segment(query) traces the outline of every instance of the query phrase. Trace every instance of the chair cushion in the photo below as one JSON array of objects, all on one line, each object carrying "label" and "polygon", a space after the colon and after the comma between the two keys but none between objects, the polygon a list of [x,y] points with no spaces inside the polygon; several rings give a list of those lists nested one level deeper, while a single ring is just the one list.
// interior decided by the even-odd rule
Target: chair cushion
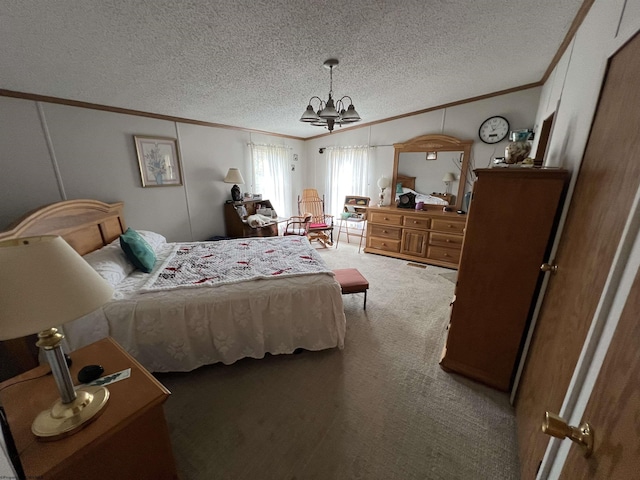
[{"label": "chair cushion", "polygon": [[349,269],[341,269],[333,270],[337,281],[340,283],[342,289],[342,293],[358,293],[363,292],[369,288],[369,283],[356,268],[351,268]]},{"label": "chair cushion", "polygon": [[325,223],[310,223],[309,227],[312,228],[326,228],[329,226]]}]

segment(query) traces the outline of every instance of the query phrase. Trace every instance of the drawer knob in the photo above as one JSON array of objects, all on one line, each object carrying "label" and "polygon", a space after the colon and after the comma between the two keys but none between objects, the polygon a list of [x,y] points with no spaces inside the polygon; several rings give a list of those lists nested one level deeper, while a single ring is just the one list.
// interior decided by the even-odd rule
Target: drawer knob
[{"label": "drawer knob", "polygon": [[451,256],[447,253],[444,253],[445,258],[446,257],[447,257]]},{"label": "drawer knob", "polygon": [[386,243],[382,242],[382,246],[387,246]]},{"label": "drawer knob", "polygon": [[417,223],[419,222],[414,220],[413,223],[415,224],[419,224]]},{"label": "drawer knob", "polygon": [[446,243],[451,243],[451,240],[450,239],[446,239]]},{"label": "drawer knob", "polygon": [[449,229],[450,228],[453,228],[453,225],[452,224],[448,224]]},{"label": "drawer knob", "polygon": [[388,231],[387,230],[383,230],[383,233],[388,233]]}]

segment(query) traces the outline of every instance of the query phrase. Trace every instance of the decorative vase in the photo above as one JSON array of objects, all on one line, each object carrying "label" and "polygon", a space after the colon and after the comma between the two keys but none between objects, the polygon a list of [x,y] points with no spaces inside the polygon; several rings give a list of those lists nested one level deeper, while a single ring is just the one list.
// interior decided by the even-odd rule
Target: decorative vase
[{"label": "decorative vase", "polygon": [[515,132],[512,132],[512,142],[507,145],[505,149],[505,162],[509,164],[514,164],[521,163],[526,158],[527,158],[531,150],[531,145],[528,140],[529,135],[529,131],[519,131]]},{"label": "decorative vase", "polygon": [[241,201],[242,199],[242,197],[240,189],[238,185],[234,185],[231,190],[232,199],[235,201]]},{"label": "decorative vase", "polygon": [[156,175],[155,173],[155,178],[157,186],[158,185],[162,185],[163,183],[163,174],[161,173],[157,173]]},{"label": "decorative vase", "polygon": [[522,142],[513,142],[507,145],[505,149],[505,159],[506,163],[511,164],[521,163],[525,158],[527,158],[531,150],[531,145],[527,140]]},{"label": "decorative vase", "polygon": [[466,192],[463,198],[462,210],[467,213],[469,210],[470,203],[472,198],[472,193],[473,192],[470,191]]}]

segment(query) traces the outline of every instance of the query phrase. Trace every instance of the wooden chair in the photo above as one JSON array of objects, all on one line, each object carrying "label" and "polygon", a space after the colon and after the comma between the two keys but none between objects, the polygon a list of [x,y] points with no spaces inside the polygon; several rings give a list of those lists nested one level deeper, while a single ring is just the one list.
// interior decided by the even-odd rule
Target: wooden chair
[{"label": "wooden chair", "polygon": [[302,196],[298,196],[298,212],[299,216],[304,215],[303,211],[311,214],[311,221],[310,221],[307,235],[310,241],[317,240],[325,247],[333,245],[333,216],[325,213],[325,206],[324,195],[321,199],[316,189],[304,189]]},{"label": "wooden chair", "polygon": [[283,234],[284,236],[291,235],[306,236],[308,235],[309,227],[312,216],[309,212],[301,216],[293,216],[289,218],[286,224]]}]

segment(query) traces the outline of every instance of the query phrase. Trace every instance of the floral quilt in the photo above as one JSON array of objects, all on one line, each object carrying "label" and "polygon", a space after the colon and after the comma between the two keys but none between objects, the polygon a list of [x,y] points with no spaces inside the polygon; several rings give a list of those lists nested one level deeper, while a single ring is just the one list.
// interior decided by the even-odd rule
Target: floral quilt
[{"label": "floral quilt", "polygon": [[163,264],[152,272],[148,281],[143,285],[141,292],[221,285],[261,279],[266,279],[285,276],[306,275],[321,273],[333,274],[319,254],[312,248],[305,237],[293,236],[285,236],[209,242],[183,243],[176,244],[174,252],[166,258]]}]

